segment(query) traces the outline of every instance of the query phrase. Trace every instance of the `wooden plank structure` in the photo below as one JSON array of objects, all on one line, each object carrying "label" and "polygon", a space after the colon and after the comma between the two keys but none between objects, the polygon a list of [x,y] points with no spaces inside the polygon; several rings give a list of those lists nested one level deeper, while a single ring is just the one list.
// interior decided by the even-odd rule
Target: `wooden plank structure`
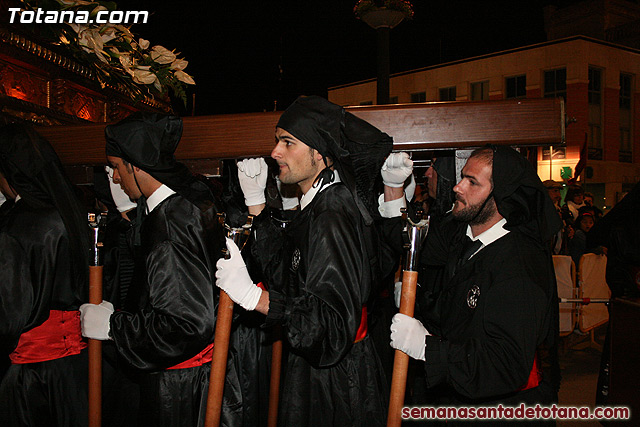
[{"label": "wooden plank structure", "polygon": [[[346,109],[394,137],[394,149],[408,151],[477,147],[489,143],[522,146],[562,145],[565,141],[565,116],[563,99],[558,98],[548,99],[523,99],[475,102],[457,102],[351,107]],[[192,161],[263,156],[269,155],[274,145],[274,130],[281,112],[267,112],[210,116],[185,117],[183,135],[175,157],[188,164]],[[49,140],[65,165],[101,165],[105,163],[104,124],[41,127],[37,130]],[[206,162],[199,164],[206,167]]]}]

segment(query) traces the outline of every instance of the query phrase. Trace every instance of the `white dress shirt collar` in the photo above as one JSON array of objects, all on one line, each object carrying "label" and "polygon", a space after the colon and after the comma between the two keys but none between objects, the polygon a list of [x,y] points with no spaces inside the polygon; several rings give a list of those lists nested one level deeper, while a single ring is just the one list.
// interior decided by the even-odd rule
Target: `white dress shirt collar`
[{"label": "white dress shirt collar", "polygon": [[472,241],[479,240],[481,241],[482,245],[470,258],[472,257],[485,247],[502,237],[509,233],[509,230],[504,228],[507,222],[505,218],[503,218],[487,230],[475,237],[473,237],[470,225],[467,226],[467,235]]},{"label": "white dress shirt collar", "polygon": [[152,212],[160,203],[175,193],[175,192],[165,185],[163,183],[159,188],[154,191],[147,199],[147,205],[148,213]]}]

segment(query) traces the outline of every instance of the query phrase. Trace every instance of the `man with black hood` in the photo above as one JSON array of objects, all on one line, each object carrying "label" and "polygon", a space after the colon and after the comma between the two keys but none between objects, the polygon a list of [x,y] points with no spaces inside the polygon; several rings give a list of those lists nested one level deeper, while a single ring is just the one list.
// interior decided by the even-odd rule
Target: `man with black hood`
[{"label": "man with black hood", "polygon": [[[452,152],[447,150],[439,153],[437,157],[433,157],[431,165],[425,173],[427,193],[431,201],[428,213],[430,221],[430,229],[441,227],[443,223],[452,221],[451,213],[455,197],[453,190],[455,183],[455,158]],[[385,221],[385,237],[394,250],[398,258],[402,257],[403,243],[401,232],[404,225],[400,220],[401,214],[400,209],[406,206],[403,195],[402,187],[390,185],[389,178],[385,179],[385,165],[388,171],[392,170],[399,178],[395,181],[402,182],[413,170],[412,164],[407,165],[406,169],[401,173],[402,168],[394,167],[388,161],[394,155],[403,154],[408,158],[407,153],[393,153],[386,161],[382,171],[384,187],[384,191],[379,200],[379,211],[382,216],[390,219]],[[439,264],[434,264],[430,256],[422,250],[419,265],[418,291],[416,304],[423,306],[417,311],[424,316],[431,316],[433,301],[439,294],[442,284],[443,266]],[[400,304],[401,282],[396,282],[394,291],[397,308]],[[408,210],[409,214],[414,215],[409,205]]]},{"label": "man with black hood", "polygon": [[391,329],[391,345],[416,359],[425,361],[426,380],[430,387],[445,383],[449,392],[439,403],[488,405],[548,404],[557,401],[558,373],[554,354],[558,331],[558,309],[555,276],[548,242],[561,226],[560,220],[545,189],[528,161],[512,148],[500,146],[480,149],[473,152],[462,171],[462,179],[454,188],[456,199],[452,214],[455,220],[445,227],[438,227],[430,231],[424,251],[434,262],[438,261],[445,266],[445,283],[438,301],[439,325],[423,325],[415,319],[399,314],[394,317]]},{"label": "man with black hood", "polygon": [[218,261],[217,284],[237,303],[248,310],[256,310],[266,315],[266,325],[283,325],[284,340],[289,350],[280,405],[280,424],[289,426],[384,426],[386,408],[382,370],[372,342],[367,335],[366,304],[373,291],[377,267],[375,234],[372,228],[375,184],[381,167],[392,146],[391,138],[374,127],[324,99],[317,97],[300,97],[283,113],[276,127],[276,145],[271,155],[278,162],[280,180],[286,184],[297,184],[304,195],[300,202],[301,210],[286,228],[283,254],[280,258],[285,266],[282,279],[271,282],[269,291],[264,291],[252,282],[236,245],[227,240],[232,258]]},{"label": "man with black hood", "polygon": [[[140,421],[142,425],[183,426],[203,425],[205,414],[215,317],[214,286],[214,264],[221,255],[224,242],[222,230],[216,218],[216,204],[208,186],[191,174],[187,167],[175,160],[174,154],[182,133],[182,120],[178,117],[144,113],[137,113],[105,129],[107,159],[114,171],[113,178],[133,200],[137,200],[139,213],[147,216],[138,220],[141,257],[145,262],[136,265],[128,300],[124,310],[114,312],[110,304],[86,304],[81,307],[83,335],[93,339],[113,340],[118,353],[128,364],[142,372]],[[229,415],[223,409],[223,422],[230,422]]]},{"label": "man with black hood", "polygon": [[[427,194],[430,200],[430,206],[428,212],[430,230],[452,221],[451,211],[455,197],[453,190],[455,183],[455,157],[453,152],[447,150],[438,152],[432,159],[430,167],[425,172]],[[379,200],[379,212],[384,217],[389,219],[384,220],[385,239],[393,247],[397,258],[401,260],[404,253],[402,231],[404,225],[401,219],[401,208],[405,207],[404,195],[401,186],[393,185],[388,176],[390,171],[397,176],[396,183],[402,183],[413,170],[413,164],[407,164],[405,169],[396,167],[388,160],[394,155],[404,155],[405,159],[409,157],[407,153],[393,153],[387,160],[381,172],[385,186],[384,191]],[[432,325],[439,325],[439,314],[437,310],[437,301],[444,282],[444,266],[434,262],[425,251],[421,251],[418,267],[419,274],[415,305],[415,317]],[[440,393],[438,388],[427,389],[421,364],[417,361],[412,361],[409,370],[407,385],[407,397],[406,404],[424,404],[433,400],[432,396]],[[392,365],[394,350],[389,345],[389,326],[400,305],[402,282],[397,281],[394,287],[394,295],[395,303],[384,327],[384,339],[378,340],[380,345],[385,345]],[[413,206],[407,205],[407,211],[409,216],[414,216]]]},{"label": "man with black hood", "polygon": [[[425,173],[427,194],[431,200],[428,214],[433,221],[439,222],[445,215],[451,211],[454,200],[453,189],[455,182],[455,159],[450,151],[444,151],[432,159],[431,165]],[[413,173],[413,163],[409,158],[408,154],[403,152],[390,154],[381,171],[384,185],[384,192],[379,199],[379,210],[382,217],[391,218],[400,216],[400,208],[405,207],[403,181]],[[404,159],[403,163],[394,160],[394,156]]]},{"label": "man with black hood", "polygon": [[11,364],[0,386],[0,426],[83,426],[87,420],[87,375],[86,342],[82,341],[79,306],[87,300],[88,289],[89,241],[87,216],[51,145],[28,126],[12,124],[0,129],[0,187],[15,202],[5,214],[0,225],[0,351],[3,357],[9,356]]}]

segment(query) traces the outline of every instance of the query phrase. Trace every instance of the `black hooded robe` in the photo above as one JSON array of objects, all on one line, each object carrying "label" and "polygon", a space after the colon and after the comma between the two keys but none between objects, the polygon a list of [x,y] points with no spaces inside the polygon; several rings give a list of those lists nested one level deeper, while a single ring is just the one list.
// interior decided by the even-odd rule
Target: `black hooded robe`
[{"label": "black hooded robe", "polygon": [[279,418],[280,426],[380,426],[386,423],[386,398],[381,366],[372,341],[368,336],[354,343],[372,285],[371,272],[364,235],[373,231],[366,227],[350,192],[344,185],[337,183],[320,191],[314,198],[295,218],[287,228],[283,261],[286,266],[283,283],[273,283],[270,289],[270,306],[266,324],[282,323],[289,354],[284,371]]},{"label": "black hooded robe", "polygon": [[[524,157],[510,147],[493,147],[492,193],[499,212],[507,221],[505,227],[510,232],[482,249],[460,267],[458,261],[462,254],[467,225],[456,221],[449,221],[430,231],[425,250],[433,264],[445,265],[445,280],[436,307],[440,331],[426,338],[426,379],[429,386],[445,383],[450,392],[445,398],[446,404],[501,404],[514,406],[524,403],[550,404],[557,401],[559,370],[557,363],[558,313],[557,289],[549,242],[561,225],[550,198],[534,170]],[[540,380],[535,387],[528,380],[535,377]]]},{"label": "black hooded robe", "polygon": [[452,393],[444,397],[442,403],[491,405],[497,403],[515,406],[521,403],[550,403],[557,400],[548,373],[543,373],[542,382],[538,387],[520,391],[527,382],[532,369],[537,349],[543,346],[549,334],[553,334],[557,299],[547,292],[550,282],[555,283],[553,266],[544,247],[515,229],[487,246],[454,272],[466,233],[466,224],[451,222],[448,230],[433,230],[425,250],[432,255],[431,262],[446,261],[445,274],[449,279],[445,284],[437,304],[439,322],[437,326],[424,325],[435,334],[426,338],[426,378],[429,388],[446,382]]},{"label": "black hooded robe", "polygon": [[[50,310],[75,311],[86,299],[75,290],[85,287],[76,285],[71,272],[70,242],[60,216],[55,208],[39,209],[31,207],[23,200],[19,200],[7,214],[0,230],[0,331],[3,355],[13,351],[21,334],[29,331],[40,325],[49,318]],[[86,353],[68,348],[69,356],[41,362],[11,365],[0,387],[0,426],[42,425],[61,426],[85,426],[88,420],[87,405],[87,364]],[[78,321],[77,333],[80,337],[80,325]]]},{"label": "black hooded robe", "polygon": [[[183,369],[167,369],[196,355],[213,341],[215,319],[214,284],[215,261],[220,257],[223,245],[222,234],[213,209],[204,212],[178,194],[174,194],[163,201],[143,220],[141,234],[144,265],[136,265],[135,279],[129,294],[137,301],[135,311],[117,311],[110,317],[111,335],[120,355],[129,365],[144,372],[141,387],[140,425],[169,426],[195,426],[204,424],[210,367],[210,363]],[[232,412],[239,411],[235,386],[227,387],[223,409],[223,425],[233,425]],[[232,381],[236,376],[233,372],[227,375],[227,380]]]},{"label": "black hooded robe", "polygon": [[[143,219],[137,219],[140,229],[133,232],[134,245],[141,241],[142,263],[136,263],[133,284],[128,294],[125,311],[117,312],[110,317],[111,334],[119,354],[130,366],[148,374],[142,375],[140,425],[195,426],[204,424],[210,366],[205,354],[213,344],[216,311],[215,264],[225,247],[223,230],[216,217],[219,204],[207,184],[194,176],[184,164],[176,161],[174,154],[182,134],[182,121],[179,117],[148,113],[136,113],[116,124],[105,127],[106,155],[119,157],[136,166],[176,193],[164,199]],[[225,392],[222,410],[222,425],[239,426],[242,413],[239,381],[234,363],[228,363]],[[168,369],[193,358],[199,359],[193,366]],[[141,218],[147,200],[142,196],[138,201],[138,213]]]},{"label": "black hooded robe", "polygon": [[42,425],[51,426],[84,426],[87,422],[87,362],[84,342],[81,335],[79,306],[85,301],[88,290],[89,239],[86,214],[52,147],[30,127],[18,124],[11,124],[0,128],[0,170],[7,181],[20,197],[0,221],[0,351],[5,356],[10,353],[12,362],[0,385],[0,426]]}]

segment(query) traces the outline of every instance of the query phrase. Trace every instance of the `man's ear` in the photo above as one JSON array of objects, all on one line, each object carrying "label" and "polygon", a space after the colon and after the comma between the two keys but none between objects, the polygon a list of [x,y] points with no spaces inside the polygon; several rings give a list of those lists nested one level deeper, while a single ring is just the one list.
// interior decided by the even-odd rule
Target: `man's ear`
[{"label": "man's ear", "polygon": [[323,157],[318,151],[319,150],[313,149],[313,156],[316,161],[322,161]]}]

